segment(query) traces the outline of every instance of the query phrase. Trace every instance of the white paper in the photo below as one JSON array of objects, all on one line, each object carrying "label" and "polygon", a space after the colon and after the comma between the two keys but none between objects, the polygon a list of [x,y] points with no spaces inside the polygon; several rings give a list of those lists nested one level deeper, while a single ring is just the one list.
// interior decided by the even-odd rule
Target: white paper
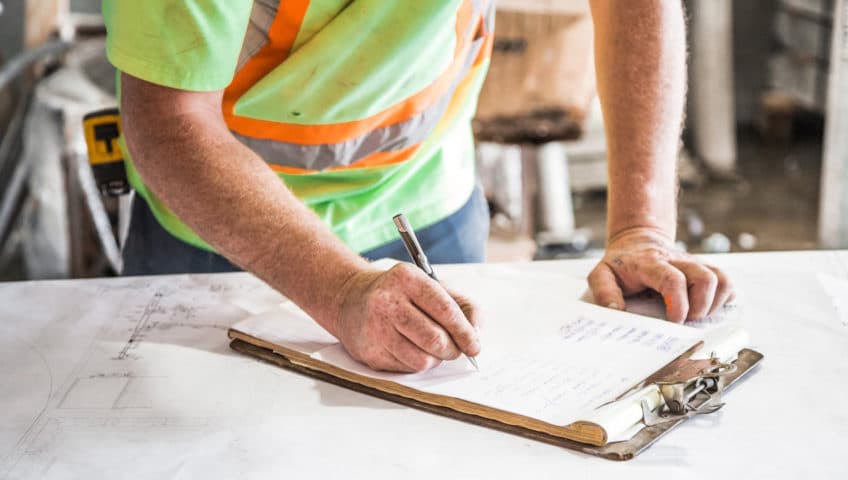
[{"label": "white paper", "polygon": [[[257,363],[228,348],[227,328],[250,313],[279,307],[283,297],[248,274],[187,275],[79,281],[8,283],[0,285],[0,437],[0,478],[170,478],[186,465],[201,467],[213,456],[233,452],[233,446],[215,432],[230,432],[248,416],[266,416],[288,392],[287,388],[272,386],[280,371],[257,368]],[[232,478],[249,466],[235,460],[232,472],[219,465],[208,472]]]},{"label": "white paper", "polygon": [[[660,319],[666,319],[666,309],[662,297],[654,291],[646,291],[637,295],[631,296],[626,299],[626,309],[628,312]],[[736,324],[740,322],[744,314],[744,310],[741,306],[737,296],[736,300],[719,308],[714,314],[702,319],[687,321],[685,326],[689,327],[707,329],[717,326],[730,323]]]},{"label": "white paper", "polygon": [[[419,374],[399,374],[374,371],[352,359],[339,343],[317,350],[301,350],[319,360],[362,375],[394,382],[426,392],[454,397],[538,419],[556,425],[568,425],[587,412],[621,394],[684,352],[702,337],[702,331],[609,309],[566,298],[559,293],[562,287],[553,276],[490,275],[484,278],[452,279],[464,287],[463,293],[477,300],[485,313],[485,327],[481,334],[482,352],[477,358],[481,371],[475,371],[464,358],[445,363],[430,371]],[[314,340],[304,337],[310,330],[304,315],[281,309],[276,317],[270,312],[235,326],[237,330],[292,348],[294,344],[314,345],[322,341],[318,336]],[[285,336],[286,329],[298,337],[297,342]],[[509,294],[491,294],[505,289],[509,285]]]},{"label": "white paper", "polygon": [[337,344],[338,340],[327,332],[315,322],[301,309],[292,302],[288,301],[277,304],[276,308],[268,310],[260,314],[252,316],[237,324],[237,329],[273,344],[281,346],[307,354],[311,354],[329,346]]},{"label": "white paper", "polygon": [[817,276],[820,285],[829,298],[838,318],[842,325],[848,327],[848,282],[840,278],[826,274],[818,274]]}]

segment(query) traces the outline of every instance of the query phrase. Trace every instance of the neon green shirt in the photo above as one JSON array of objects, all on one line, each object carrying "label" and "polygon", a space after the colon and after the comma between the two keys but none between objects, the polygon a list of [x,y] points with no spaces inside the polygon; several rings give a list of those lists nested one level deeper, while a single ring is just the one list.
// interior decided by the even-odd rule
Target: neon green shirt
[{"label": "neon green shirt", "polygon": [[[462,0],[427,2],[395,0],[310,0],[288,56],[239,98],[234,110],[240,116],[266,121],[313,126],[356,121],[382,111],[427,88],[450,66],[458,39],[456,19]],[[324,168],[302,174],[278,172],[279,178],[345,242],[355,251],[366,251],[398,238],[391,217],[404,211],[415,228],[422,228],[453,214],[467,201],[474,186],[474,156],[470,123],[488,63],[484,61],[468,70],[466,92],[449,117],[428,133],[413,157],[399,164],[331,170]],[[279,0],[143,0],[103,0],[103,13],[108,31],[107,56],[119,71],[153,83],[189,91],[215,91],[227,88],[237,71],[267,42],[268,28],[279,8]],[[131,153],[123,144],[130,183],[147,202],[165,230],[197,247],[212,249],[167,208],[144,184],[131,162]]]}]

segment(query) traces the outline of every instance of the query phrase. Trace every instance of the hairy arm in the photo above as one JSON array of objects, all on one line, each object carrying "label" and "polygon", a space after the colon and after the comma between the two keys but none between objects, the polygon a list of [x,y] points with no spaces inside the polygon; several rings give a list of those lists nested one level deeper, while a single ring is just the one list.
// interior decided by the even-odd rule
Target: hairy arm
[{"label": "hairy arm", "polygon": [[686,42],[681,2],[668,0],[592,0],[592,11],[595,22],[597,80],[607,132],[609,167],[608,233],[610,237],[633,228],[645,227],[653,229],[670,239],[674,239],[676,224],[676,163],[684,105],[686,78]]},{"label": "hairy arm", "polygon": [[157,86],[125,74],[121,78],[122,92],[121,110],[125,138],[139,173],[157,196],[206,242],[237,265],[255,274],[298,304],[332,333],[340,299],[336,297],[353,274],[366,267],[366,262],[348,249],[290,192],[261,158],[234,138],[227,129],[220,110],[222,92],[189,92]]},{"label": "hairy arm", "polygon": [[148,187],[182,220],[223,256],[255,275],[292,300],[341,341],[354,357],[380,370],[419,371],[433,366],[443,359],[455,358],[462,351],[474,356],[478,350],[472,307],[464,313],[446,291],[418,270],[402,264],[386,273],[373,270],[366,261],[347,247],[306,206],[291,193],[264,161],[230,134],[221,111],[222,92],[191,92],[163,87],[123,74],[121,78],[121,113],[125,138],[135,165]]},{"label": "hairy arm", "polygon": [[598,303],[616,308],[624,308],[624,296],[648,288],[662,293],[670,320],[679,321],[704,317],[732,298],[732,289],[725,275],[719,269],[703,264],[694,257],[674,251],[677,204],[676,162],[685,102],[686,68],[686,43],[684,17],[681,2],[672,0],[591,0],[591,6],[595,30],[596,72],[607,137],[609,175],[607,253],[590,276],[590,284]]}]

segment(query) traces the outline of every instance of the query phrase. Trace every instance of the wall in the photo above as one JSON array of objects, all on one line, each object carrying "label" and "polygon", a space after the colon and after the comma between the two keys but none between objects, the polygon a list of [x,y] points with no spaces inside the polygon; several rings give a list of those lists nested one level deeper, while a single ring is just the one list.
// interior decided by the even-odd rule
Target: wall
[{"label": "wall", "polygon": [[768,62],[773,44],[773,29],[777,0],[742,0],[733,2],[734,45],[735,101],[737,124],[752,124],[758,108],[759,96],[766,87],[768,80]]},{"label": "wall", "polygon": [[7,59],[21,50],[23,39],[23,22],[24,0],[0,0],[3,5],[3,13],[0,17],[0,58]]},{"label": "wall", "polygon": [[[0,16],[0,65],[6,59],[21,51],[24,37],[23,26],[24,11],[26,0],[0,0],[3,5],[3,12]],[[71,0],[71,11],[87,13],[99,13],[100,9],[101,0]],[[41,1],[39,0],[28,0],[31,1]]]},{"label": "wall", "polygon": [[99,13],[100,11],[101,0],[71,0],[71,10],[75,12],[90,13]]}]

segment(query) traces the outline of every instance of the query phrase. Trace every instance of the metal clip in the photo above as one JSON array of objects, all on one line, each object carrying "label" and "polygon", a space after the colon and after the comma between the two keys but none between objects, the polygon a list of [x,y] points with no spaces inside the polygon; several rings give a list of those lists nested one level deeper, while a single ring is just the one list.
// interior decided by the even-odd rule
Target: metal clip
[{"label": "metal clip", "polygon": [[722,407],[721,394],[725,386],[724,378],[736,371],[736,365],[722,363],[713,355],[710,359],[692,360],[687,358],[664,371],[661,377],[654,379],[653,383],[657,386],[664,402],[655,410],[650,409],[647,400],[642,400],[641,405],[644,423],[649,426],[680,420],[696,415],[713,413]]}]

